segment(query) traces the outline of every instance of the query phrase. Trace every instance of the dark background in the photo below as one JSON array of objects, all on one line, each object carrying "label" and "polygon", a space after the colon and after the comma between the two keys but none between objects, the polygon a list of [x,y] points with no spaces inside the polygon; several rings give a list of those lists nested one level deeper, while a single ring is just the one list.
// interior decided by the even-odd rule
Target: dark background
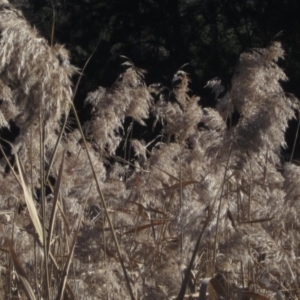
[{"label": "dark background", "polygon": [[[36,27],[42,35],[50,41],[53,19],[55,26],[54,42],[63,43],[70,51],[73,64],[81,69],[98,43],[97,49],[85,71],[75,101],[83,120],[87,117],[84,112],[83,102],[88,92],[94,90],[99,86],[111,86],[121,71],[121,55],[127,56],[139,67],[147,70],[146,84],[160,82],[170,86],[173,75],[183,64],[189,63],[185,70],[189,72],[191,79],[191,90],[201,96],[203,105],[210,105],[211,93],[203,88],[208,80],[217,76],[230,80],[240,53],[252,47],[265,47],[273,40],[281,41],[286,52],[286,59],[280,63],[291,81],[283,84],[286,91],[293,93],[300,99],[300,37],[300,0],[294,0],[159,0],[50,0],[15,0],[14,4],[20,8],[30,23]],[[290,148],[293,142],[297,125],[297,120],[291,122],[290,128],[287,132],[287,141]],[[300,144],[298,143],[296,153],[300,151]],[[55,18],[52,17],[55,10]]]}]

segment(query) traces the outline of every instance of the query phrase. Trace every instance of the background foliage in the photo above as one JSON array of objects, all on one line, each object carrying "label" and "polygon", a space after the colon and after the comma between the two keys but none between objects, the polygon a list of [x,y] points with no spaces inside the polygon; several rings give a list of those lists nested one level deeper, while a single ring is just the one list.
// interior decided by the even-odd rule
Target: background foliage
[{"label": "background foliage", "polygon": [[[134,0],[130,1],[118,0],[109,1],[103,0],[52,0],[56,12],[55,23],[55,42],[64,43],[71,52],[73,63],[81,68],[99,40],[99,47],[86,73],[86,81],[95,88],[100,81],[104,85],[110,85],[116,78],[119,54],[125,55],[133,59],[135,64],[149,71],[148,81],[167,81],[182,64],[190,62],[192,70],[196,77],[196,83],[203,83],[214,76],[231,77],[236,62],[240,53],[250,48],[267,46],[276,36],[282,41],[288,57],[285,68],[288,76],[292,78],[291,86],[293,90],[297,92],[295,83],[299,81],[299,59],[300,55],[299,46],[300,41],[299,37],[300,25],[298,18],[300,11],[299,1],[293,0],[289,1],[243,0],[224,1],[218,0],[166,0],[162,1],[144,0]],[[22,9],[29,21],[37,27],[43,36],[50,38],[53,18],[53,9],[51,1],[28,0],[28,4],[23,5]]]}]

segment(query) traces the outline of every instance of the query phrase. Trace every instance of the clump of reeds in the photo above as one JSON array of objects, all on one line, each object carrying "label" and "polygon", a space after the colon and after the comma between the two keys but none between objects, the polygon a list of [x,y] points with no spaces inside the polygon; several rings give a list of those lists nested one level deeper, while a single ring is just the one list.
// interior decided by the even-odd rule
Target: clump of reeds
[{"label": "clump of reeds", "polygon": [[[254,49],[241,55],[228,92],[219,99],[215,108],[201,108],[201,99],[190,92],[188,74],[180,69],[175,75],[170,88],[158,84],[146,85],[143,71],[126,58],[124,71],[110,88],[101,87],[87,95],[86,103],[92,105],[90,121],[81,126],[72,101],[71,77],[75,70],[69,63],[68,54],[62,46],[51,46],[27,23],[22,14],[7,3],[1,2],[0,7],[0,94],[1,98],[0,127],[9,127],[12,122],[21,128],[19,135],[11,144],[2,141],[0,218],[2,226],[0,240],[1,270],[0,291],[4,297],[17,297],[60,299],[67,297],[71,299],[183,299],[185,294],[192,299],[248,299],[294,299],[300,296],[299,285],[299,187],[299,167],[292,162],[285,162],[279,151],[285,146],[284,134],[289,121],[298,109],[298,100],[283,91],[279,81],[288,80],[276,62],[285,56],[280,44],[276,42],[263,49]],[[123,128],[126,117],[145,126],[145,130],[152,130],[159,122],[163,130],[148,144],[142,137],[131,139],[128,132],[135,127]],[[62,117],[67,118],[72,107],[78,128],[59,136],[65,125],[59,123]],[[116,156],[116,149],[127,142],[133,150],[129,158]],[[231,120],[234,111],[239,112],[239,120],[233,124]],[[145,121],[151,114],[153,123],[146,127]],[[214,79],[207,85],[211,87],[219,83]]]},{"label": "clump of reeds", "polygon": [[68,51],[60,45],[49,46],[47,41],[39,35],[37,31],[29,25],[21,13],[8,3],[1,3],[0,8],[0,28],[1,32],[0,53],[1,93],[2,97],[1,110],[2,127],[8,127],[12,123],[19,127],[20,133],[15,141],[14,145],[20,156],[24,160],[26,172],[32,170],[36,182],[38,181],[36,173],[33,169],[39,169],[39,160],[40,145],[38,136],[40,130],[44,131],[42,144],[43,142],[46,152],[54,146],[59,125],[62,116],[67,116],[72,98],[71,76],[76,69],[70,65]]},{"label": "clump of reeds", "polygon": [[130,61],[126,60],[123,64],[127,69],[121,74],[112,87],[108,89],[100,87],[96,91],[89,93],[85,101],[86,104],[91,104],[92,108],[91,121],[85,124],[87,134],[102,151],[106,150],[110,153],[114,153],[122,139],[120,133],[123,129],[123,124],[125,117],[131,117],[136,121],[145,126],[143,119],[148,118],[151,102],[151,98],[144,81],[144,71],[135,67]]}]

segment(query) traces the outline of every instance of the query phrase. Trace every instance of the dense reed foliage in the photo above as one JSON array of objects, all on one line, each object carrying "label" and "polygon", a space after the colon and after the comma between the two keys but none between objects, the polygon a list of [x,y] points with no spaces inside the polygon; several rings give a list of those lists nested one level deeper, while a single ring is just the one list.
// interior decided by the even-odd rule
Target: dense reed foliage
[{"label": "dense reed foliage", "polygon": [[[285,55],[280,43],[274,42],[264,49],[253,49],[241,55],[227,92],[217,99],[216,108],[202,108],[200,97],[193,95],[189,88],[189,75],[181,69],[174,76],[171,87],[156,84],[146,85],[143,72],[125,57],[125,70],[110,88],[101,87],[87,95],[85,103],[91,107],[91,119],[81,126],[72,102],[71,76],[78,70],[70,65],[68,53],[62,45],[50,46],[7,1],[1,0],[0,5],[0,127],[9,129],[13,125],[20,127],[20,133],[12,143],[2,140],[0,166],[1,177],[0,204],[0,254],[1,258],[0,299],[19,299],[26,296],[30,299],[174,299],[182,288],[193,299],[235,299],[296,299],[300,298],[299,281],[300,275],[299,254],[300,226],[299,181],[300,169],[291,158],[288,163],[280,154],[285,145],[285,130],[299,108],[298,100],[283,91],[280,82],[288,79],[277,63]],[[132,135],[137,124],[150,131],[159,126],[163,129],[151,142],[143,140],[143,135],[133,140]],[[72,107],[77,124],[76,129],[65,131],[66,120]],[[219,80],[214,79],[207,84],[217,96],[222,88]],[[232,122],[233,112],[239,115],[238,121]],[[123,149],[124,156],[116,156],[116,150]],[[126,118],[131,120],[130,126],[124,126]],[[182,285],[185,277],[187,286]]]}]

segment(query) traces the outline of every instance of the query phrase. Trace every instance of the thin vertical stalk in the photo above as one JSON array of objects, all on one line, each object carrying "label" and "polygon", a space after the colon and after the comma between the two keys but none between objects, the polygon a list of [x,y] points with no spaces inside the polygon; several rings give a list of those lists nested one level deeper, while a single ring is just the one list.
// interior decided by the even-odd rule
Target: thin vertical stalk
[{"label": "thin vertical stalk", "polygon": [[54,43],[54,39],[55,25],[55,10],[54,5],[52,0],[51,0],[52,8],[52,21],[51,36],[51,47],[52,47]]},{"label": "thin vertical stalk", "polygon": [[107,220],[108,220],[109,226],[111,230],[118,255],[123,272],[129,293],[132,300],[136,299],[135,298],[133,294],[133,293],[128,275],[125,266],[124,261],[116,234],[110,217],[108,211],[106,203],[98,179],[92,160],[86,140],[83,131],[77,112],[73,102],[71,102],[71,106],[73,110],[76,121],[84,144],[87,155],[95,181],[98,194],[99,194],[102,205],[104,209]]},{"label": "thin vertical stalk", "polygon": [[[182,154],[180,157],[180,214],[181,216],[182,208],[182,198],[183,194],[182,179]],[[183,227],[181,223],[181,230],[180,239],[181,239],[180,243],[181,249],[181,256],[183,253]]]},{"label": "thin vertical stalk", "polygon": [[[124,150],[124,160],[126,160],[127,158],[127,146],[129,134],[130,134],[130,139],[132,139],[132,135],[133,125],[134,124],[133,121],[133,119],[128,127],[124,143],[123,152]],[[129,154],[128,159],[129,160],[130,160],[130,156]]]},{"label": "thin vertical stalk", "polygon": [[[133,134],[134,122],[134,118],[132,121],[132,127],[130,133],[130,140],[132,140]],[[131,151],[132,148],[130,144],[130,146],[128,152],[128,161],[130,161]]]},{"label": "thin vertical stalk", "polygon": [[238,184],[237,185],[236,193],[237,205],[237,220],[239,224],[240,220],[240,202],[239,200],[240,196],[239,198],[240,192],[239,193],[240,188]]},{"label": "thin vertical stalk", "polygon": [[217,215],[216,232],[214,242],[213,254],[212,267],[212,272],[211,276],[212,278],[215,270],[216,257],[217,243],[219,228],[219,224],[220,214],[223,196],[224,187],[226,179],[227,172],[229,164],[233,146],[233,140],[230,145],[229,153],[228,156],[225,168],[225,170],[221,187],[221,190],[219,203]]},{"label": "thin vertical stalk", "polygon": [[51,300],[50,293],[50,285],[49,279],[48,260],[47,242],[46,233],[46,207],[45,186],[45,177],[44,160],[45,157],[44,152],[44,145],[45,135],[44,124],[43,119],[40,112],[40,169],[41,189],[41,193],[42,215],[42,221],[43,239],[44,261],[45,274],[44,283],[46,288],[47,298],[47,299]]},{"label": "thin vertical stalk", "polygon": [[251,182],[248,186],[249,190],[249,194],[248,205],[248,219],[250,222],[251,218],[251,204],[252,200],[251,189]]},{"label": "thin vertical stalk", "polygon": [[264,184],[266,184],[267,170],[268,162],[269,150],[269,146],[267,146],[266,156],[265,159],[264,174]]},{"label": "thin vertical stalk", "polygon": [[244,274],[244,270],[243,263],[244,262],[240,261],[241,269],[242,278],[242,282],[243,290],[245,287]]},{"label": "thin vertical stalk", "polygon": [[300,114],[298,111],[298,121],[296,133],[294,140],[292,151],[290,158],[290,161],[292,161],[294,155],[296,144],[298,138],[300,123]]},{"label": "thin vertical stalk", "polygon": [[36,292],[39,298],[40,298],[40,294],[38,286],[38,280],[37,276],[38,272],[37,253],[37,249],[36,244],[37,246],[37,241],[34,237],[34,271],[35,269],[34,274],[35,286]]},{"label": "thin vertical stalk", "polygon": [[186,288],[188,284],[188,283],[195,259],[198,252],[199,247],[202,241],[204,233],[211,219],[212,214],[213,212],[217,197],[215,197],[214,201],[209,211],[201,231],[199,235],[195,246],[188,266],[186,269],[180,290],[176,299],[177,300],[183,300],[185,296]]}]

